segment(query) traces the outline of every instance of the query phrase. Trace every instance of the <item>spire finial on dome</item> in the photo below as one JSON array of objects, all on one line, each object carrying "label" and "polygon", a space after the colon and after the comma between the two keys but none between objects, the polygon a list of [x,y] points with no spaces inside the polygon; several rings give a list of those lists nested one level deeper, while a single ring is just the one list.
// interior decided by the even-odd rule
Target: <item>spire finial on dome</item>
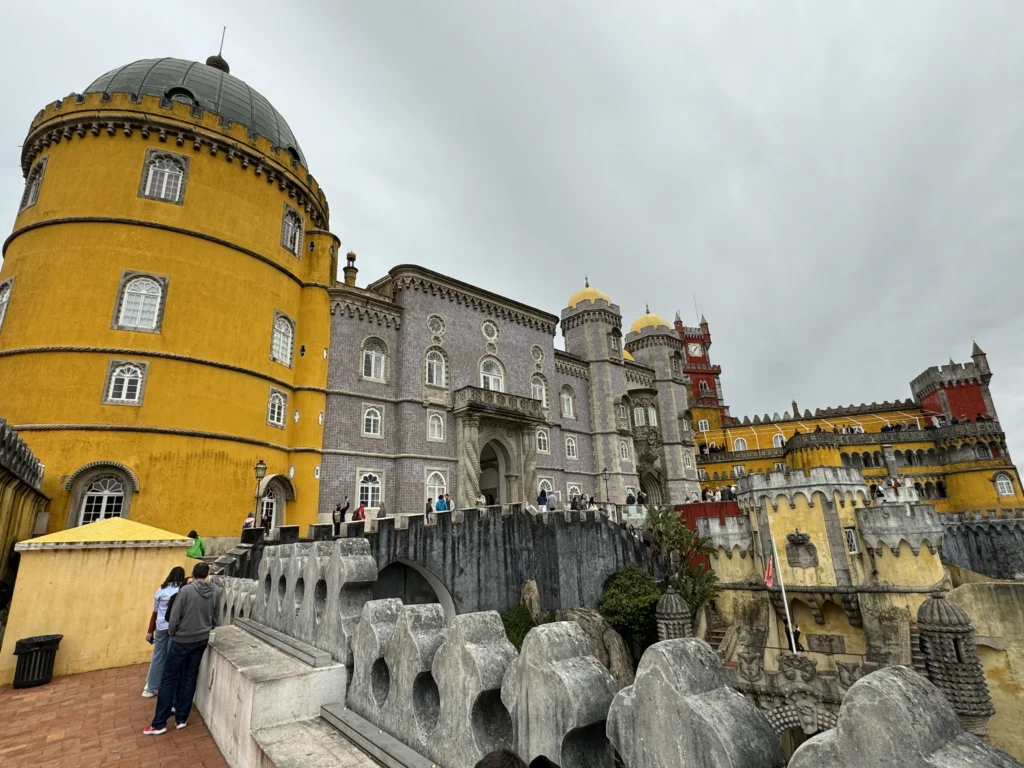
[{"label": "spire finial on dome", "polygon": [[585,275],[585,287],[588,288],[590,287],[589,283],[589,279],[588,276]]},{"label": "spire finial on dome", "polygon": [[206,61],[207,66],[217,69],[226,73],[230,73],[230,68],[227,62],[222,56],[224,42],[226,34],[226,25],[222,29],[222,37],[219,50],[217,54],[209,57]]},{"label": "spire finial on dome", "polygon": [[646,314],[650,314],[649,303],[645,303],[646,313]]}]

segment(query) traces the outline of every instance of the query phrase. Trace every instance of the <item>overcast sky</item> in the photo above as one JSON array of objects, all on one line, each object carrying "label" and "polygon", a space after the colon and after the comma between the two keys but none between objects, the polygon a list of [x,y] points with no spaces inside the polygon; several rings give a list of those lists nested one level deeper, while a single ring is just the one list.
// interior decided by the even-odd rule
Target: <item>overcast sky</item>
[{"label": "overcast sky", "polygon": [[50,1],[0,9],[0,56],[6,92],[0,123],[0,228],[9,232],[22,190],[18,150],[33,115],[48,102],[82,89],[105,71],[140,58],[168,56],[202,60],[217,49],[222,24],[229,25],[224,53],[233,73],[267,96],[288,120],[331,205],[331,227],[357,258],[363,286],[398,263],[416,263],[557,314],[586,276],[622,307],[625,326],[645,310],[695,323],[694,299],[712,326],[712,360],[722,365],[725,394],[734,415],[822,407],[909,397],[908,381],[931,365],[968,360],[973,338],[989,353],[996,404],[1014,450],[1024,449],[1024,366],[1021,336],[1020,264],[1024,235],[1024,3],[1017,1],[746,2],[545,0],[509,1],[224,2],[179,0],[178,4]]}]

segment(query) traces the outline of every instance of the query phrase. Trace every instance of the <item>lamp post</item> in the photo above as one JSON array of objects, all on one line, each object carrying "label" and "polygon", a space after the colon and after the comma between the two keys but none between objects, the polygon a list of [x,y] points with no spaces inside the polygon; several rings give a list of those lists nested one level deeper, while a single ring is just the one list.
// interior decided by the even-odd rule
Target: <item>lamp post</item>
[{"label": "lamp post", "polygon": [[254,469],[256,480],[256,487],[254,493],[254,511],[257,517],[257,521],[260,521],[259,494],[259,487],[266,474],[267,466],[262,459],[258,459]]}]

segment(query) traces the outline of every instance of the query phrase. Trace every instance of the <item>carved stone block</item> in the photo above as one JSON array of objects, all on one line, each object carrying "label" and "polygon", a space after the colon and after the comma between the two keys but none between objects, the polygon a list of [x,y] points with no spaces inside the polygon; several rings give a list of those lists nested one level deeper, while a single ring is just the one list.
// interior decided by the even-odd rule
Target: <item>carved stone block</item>
[{"label": "carved stone block", "polygon": [[347,694],[347,705],[351,710],[382,728],[382,712],[391,692],[392,678],[385,656],[385,650],[397,626],[399,614],[403,607],[400,599],[391,598],[382,600],[373,600],[363,605],[360,621],[355,632],[353,643],[353,664],[352,675]]},{"label": "carved stone block", "polygon": [[649,648],[641,660],[634,685],[624,689],[616,695],[608,715],[607,735],[629,768],[674,768],[681,766],[716,768],[779,768],[784,765],[779,739],[765,718],[750,701],[729,686],[721,661],[709,645],[695,637],[657,643]]},{"label": "carved stone block", "polygon": [[819,634],[804,634],[803,638],[807,645],[807,649],[812,652],[827,654],[840,654],[845,653],[845,639],[842,635]]},{"label": "carved stone block", "polygon": [[796,532],[787,535],[787,542],[785,548],[788,567],[796,568],[813,568],[818,566],[818,558],[816,546],[810,540],[810,535],[806,533]]},{"label": "carved stone block", "polygon": [[563,768],[611,768],[612,762],[605,731],[605,720],[617,686],[610,674],[591,653],[586,635],[575,622],[556,622],[533,628],[526,636],[520,656],[509,666],[502,684],[501,699],[511,716],[513,727],[513,743],[516,753],[529,764],[541,756]]}]

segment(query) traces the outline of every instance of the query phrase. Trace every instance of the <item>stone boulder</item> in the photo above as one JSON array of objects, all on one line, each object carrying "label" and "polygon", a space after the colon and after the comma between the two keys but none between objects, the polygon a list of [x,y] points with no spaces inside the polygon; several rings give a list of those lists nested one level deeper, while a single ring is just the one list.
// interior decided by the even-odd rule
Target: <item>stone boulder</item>
[{"label": "stone boulder", "polygon": [[592,655],[610,672],[616,684],[616,691],[634,683],[634,677],[632,657],[623,638],[607,621],[601,614],[594,610],[583,608],[576,608],[557,613],[558,621],[574,621],[582,628],[588,639]]},{"label": "stone boulder", "polygon": [[861,678],[848,691],[841,706],[836,727],[807,741],[793,755],[788,768],[861,768],[866,765],[875,768],[1024,768],[1021,763],[977,737],[965,732],[956,714],[940,690],[919,674],[905,667],[890,666]]},{"label": "stone boulder", "polygon": [[[629,768],[778,768],[785,765],[778,736],[754,704],[729,686],[721,660],[708,644],[695,637],[660,642],[650,647],[641,658],[634,685],[617,692],[607,717],[607,735]],[[818,763],[816,768],[824,768],[829,763]]]}]

